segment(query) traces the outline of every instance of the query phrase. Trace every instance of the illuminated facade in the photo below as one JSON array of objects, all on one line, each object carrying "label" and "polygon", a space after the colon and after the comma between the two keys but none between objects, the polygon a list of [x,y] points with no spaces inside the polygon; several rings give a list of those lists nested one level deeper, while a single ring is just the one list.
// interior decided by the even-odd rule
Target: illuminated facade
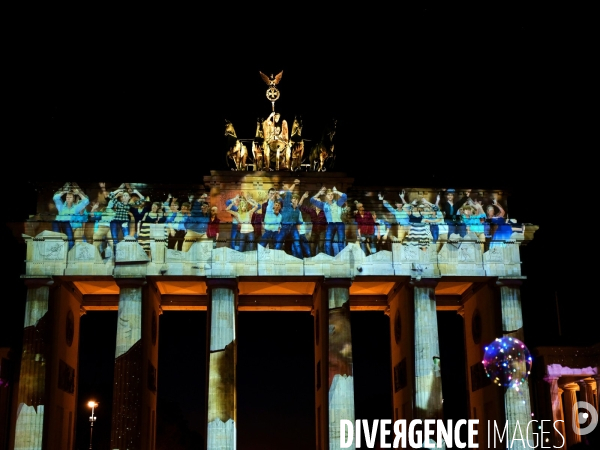
[{"label": "illuminated facade", "polygon": [[[159,323],[161,313],[168,310],[204,310],[209,322],[206,444],[209,449],[236,449],[236,311],[310,311],[314,317],[316,445],[319,450],[339,448],[339,420],[355,420],[350,311],[380,311],[390,317],[393,419],[442,419],[442,390],[436,310],[454,310],[463,317],[470,418],[526,423],[532,415],[528,384],[518,393],[491,385],[482,366],[483,345],[502,335],[523,340],[520,286],[522,282],[519,248],[532,239],[536,226],[490,220],[506,207],[506,194],[499,191],[454,191],[456,209],[467,197],[473,199],[473,209],[454,224],[443,220],[444,200],[437,190],[414,188],[399,197],[400,188],[353,187],[353,180],[340,173],[291,172],[213,172],[197,185],[168,186],[137,184],[127,188],[162,204],[178,194],[191,204],[207,192],[206,201],[218,209],[219,239],[212,239],[203,228],[189,234],[188,246],[169,248],[176,230],[157,220],[145,231],[131,219],[116,237],[99,231],[101,225],[111,228],[106,209],[69,238],[69,233],[52,231],[57,214],[51,202],[60,185],[41,186],[37,215],[24,224],[27,296],[23,352],[11,430],[11,449],[70,449],[74,444],[74,425],[77,399],[80,316],[87,311],[118,310],[111,449],[153,449],[155,440]],[[340,200],[338,237],[324,238],[322,253],[294,256],[294,239],[285,238],[279,250],[273,241],[265,248],[256,234],[242,252],[231,239],[232,230],[239,235],[251,228],[264,235],[266,218],[248,222],[242,208],[233,226],[229,200],[267,205],[270,187],[284,197],[291,185],[307,207],[316,195],[318,204],[336,213],[322,187],[335,188],[332,204]],[[76,187],[91,203],[110,210],[112,197],[101,186]],[[354,212],[360,205],[375,216],[373,228],[363,227]],[[487,204],[498,206],[487,220],[470,217]],[[309,212],[303,212],[306,238],[311,243],[313,224]],[[598,395],[592,372],[585,379],[592,395]],[[486,442],[487,430],[479,429],[479,442]],[[372,247],[366,235],[373,235]],[[411,214],[421,220],[408,220]]]}]

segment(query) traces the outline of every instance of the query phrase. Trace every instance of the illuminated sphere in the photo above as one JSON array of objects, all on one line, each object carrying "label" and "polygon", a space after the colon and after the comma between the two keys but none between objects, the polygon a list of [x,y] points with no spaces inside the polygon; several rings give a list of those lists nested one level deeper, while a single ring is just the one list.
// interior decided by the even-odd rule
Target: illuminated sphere
[{"label": "illuminated sphere", "polygon": [[497,385],[508,388],[514,388],[518,391],[520,387],[526,380],[531,371],[532,358],[528,349],[523,342],[517,339],[508,337],[497,338],[497,339],[485,347],[485,351],[484,358],[482,362],[488,377]]}]

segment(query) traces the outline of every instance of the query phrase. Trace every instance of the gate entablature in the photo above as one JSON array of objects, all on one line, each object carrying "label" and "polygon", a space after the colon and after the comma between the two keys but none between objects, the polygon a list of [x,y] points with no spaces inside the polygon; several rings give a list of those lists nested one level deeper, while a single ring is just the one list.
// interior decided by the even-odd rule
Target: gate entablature
[{"label": "gate entablature", "polygon": [[[212,171],[202,184],[158,185],[127,183],[111,187],[107,182],[94,187],[67,183],[61,187],[48,184],[39,189],[38,212],[21,226],[27,247],[26,275],[111,276],[197,276],[201,277],[306,276],[342,277],[389,276],[480,276],[521,276],[519,247],[531,240],[537,227],[508,220],[507,194],[502,191],[357,187],[343,174],[304,173],[284,176],[279,173],[250,173]],[[269,194],[274,206],[281,200],[283,207],[277,216],[285,216],[286,223],[277,223],[276,232],[268,231]],[[129,205],[115,203],[129,198]],[[78,201],[87,204],[82,208],[77,207]],[[335,217],[326,217],[334,211]]]},{"label": "gate entablature", "polygon": [[[283,281],[277,277],[237,277],[239,311],[312,311],[316,293],[320,291],[326,277],[288,277]],[[162,277],[145,277],[151,289],[156,292],[158,303],[163,311],[206,311],[208,306],[207,277]],[[120,292],[117,277],[55,276],[50,278],[68,289],[78,300],[85,311],[117,311]],[[349,289],[350,311],[386,311],[389,307],[390,300],[401,287],[410,281],[410,276],[392,277],[355,277]],[[445,277],[435,287],[437,309],[441,311],[458,311],[468,299],[483,286],[496,281],[498,277]]]}]

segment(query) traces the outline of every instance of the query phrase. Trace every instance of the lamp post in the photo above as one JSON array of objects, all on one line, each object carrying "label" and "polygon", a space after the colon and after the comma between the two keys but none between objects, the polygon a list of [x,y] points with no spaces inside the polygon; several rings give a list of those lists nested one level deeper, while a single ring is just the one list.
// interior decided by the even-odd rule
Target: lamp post
[{"label": "lamp post", "polygon": [[92,441],[93,427],[95,420],[96,422],[96,418],[94,415],[94,408],[99,406],[98,405],[95,401],[89,401],[87,404],[88,407],[91,407],[92,410],[91,415],[89,419],[90,423],[90,444],[89,449],[92,450]]}]

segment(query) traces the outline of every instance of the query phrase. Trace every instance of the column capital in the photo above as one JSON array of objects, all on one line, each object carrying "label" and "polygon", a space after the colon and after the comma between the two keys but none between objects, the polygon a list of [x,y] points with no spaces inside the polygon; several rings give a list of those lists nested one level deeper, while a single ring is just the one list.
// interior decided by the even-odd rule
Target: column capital
[{"label": "column capital", "polygon": [[465,316],[465,310],[464,305],[458,309],[456,310],[457,314],[463,318],[464,320]]},{"label": "column capital", "polygon": [[542,379],[545,381],[550,384],[557,383],[560,377],[561,376],[555,376],[547,375]]},{"label": "column capital", "polygon": [[561,388],[565,391],[575,392],[580,390],[579,386],[577,383],[571,382],[561,386]]},{"label": "column capital", "polygon": [[119,277],[115,277],[114,279],[119,288],[129,288],[140,287],[145,286],[147,282],[145,278],[137,278]]},{"label": "column capital", "polygon": [[414,287],[430,287],[435,288],[441,280],[441,276],[437,278],[414,278],[410,280],[409,284]]},{"label": "column capital", "polygon": [[526,278],[525,276],[520,276],[522,277],[498,277],[496,281],[496,285],[499,286],[518,287],[522,285],[522,284],[524,280],[525,282]]},{"label": "column capital", "polygon": [[236,292],[238,291],[238,282],[237,278],[207,278],[206,281],[207,290],[210,290],[218,288],[227,288],[231,289]]},{"label": "column capital", "polygon": [[54,280],[51,276],[45,277],[35,276],[31,277],[26,275],[21,275],[21,279],[23,279],[25,286],[33,288],[45,286],[50,286],[54,284]]},{"label": "column capital", "polygon": [[323,286],[327,288],[345,287],[349,289],[352,284],[352,279],[348,278],[326,278],[323,282]]}]

